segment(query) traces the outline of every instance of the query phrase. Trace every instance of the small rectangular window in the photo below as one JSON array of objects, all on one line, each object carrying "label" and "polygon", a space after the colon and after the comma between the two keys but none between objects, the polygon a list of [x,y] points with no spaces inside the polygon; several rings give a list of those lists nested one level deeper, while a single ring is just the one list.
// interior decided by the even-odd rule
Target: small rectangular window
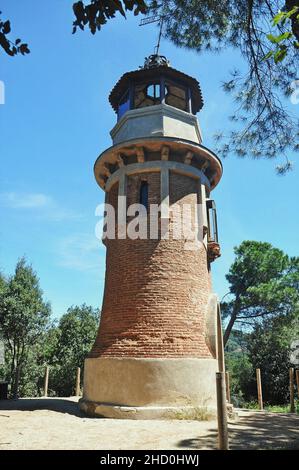
[{"label": "small rectangular window", "polygon": [[145,207],[147,212],[148,210],[148,185],[147,181],[142,181],[141,183],[140,190],[140,194],[139,203]]}]

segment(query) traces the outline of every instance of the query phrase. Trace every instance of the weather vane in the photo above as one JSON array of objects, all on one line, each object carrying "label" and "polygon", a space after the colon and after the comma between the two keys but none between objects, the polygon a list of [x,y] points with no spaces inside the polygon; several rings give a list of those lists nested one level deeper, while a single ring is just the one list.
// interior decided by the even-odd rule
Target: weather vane
[{"label": "weather vane", "polygon": [[159,51],[161,40],[163,28],[164,21],[166,17],[165,15],[156,15],[142,19],[139,25],[139,26],[143,26],[154,23],[160,23],[160,27],[157,45],[155,47],[154,51],[154,55],[158,56],[159,55]]}]

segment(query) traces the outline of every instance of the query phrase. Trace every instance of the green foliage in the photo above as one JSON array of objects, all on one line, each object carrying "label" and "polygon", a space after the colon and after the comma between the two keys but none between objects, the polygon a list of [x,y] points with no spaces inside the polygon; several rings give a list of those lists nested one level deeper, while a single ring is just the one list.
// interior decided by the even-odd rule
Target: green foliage
[{"label": "green foliage", "polygon": [[[232,153],[240,157],[251,156],[255,158],[274,158],[280,156],[285,159],[284,163],[276,166],[277,174],[283,174],[293,167],[288,158],[289,150],[298,151],[298,119],[291,114],[281,100],[282,96],[288,97],[292,91],[292,81],[297,79],[299,35],[298,0],[287,0],[283,6],[279,0],[267,2],[247,0],[228,0],[220,2],[215,0],[164,0],[116,2],[93,0],[86,5],[81,1],[74,4],[75,19],[73,33],[79,26],[82,30],[87,24],[93,34],[104,24],[118,12],[125,16],[124,6],[129,10],[135,9],[133,14],[144,13],[150,15],[159,15],[164,18],[163,35],[177,46],[194,50],[198,52],[209,51],[219,52],[228,48],[237,49],[245,60],[246,68],[242,73],[238,70],[232,71],[231,76],[223,85],[225,91],[232,93],[237,104],[235,112],[230,116],[235,126],[226,137],[219,131],[215,139],[219,143],[218,152],[224,157]],[[284,11],[279,11],[279,7],[284,7]],[[271,50],[274,42],[276,49]]]},{"label": "green foliage", "polygon": [[[263,408],[267,411],[274,413],[289,413],[290,411],[290,405],[267,405]],[[299,414],[299,403],[297,403],[296,408],[296,413]]]},{"label": "green foliage", "polygon": [[62,316],[59,322],[58,326],[49,331],[47,340],[48,350],[46,353],[47,363],[50,367],[50,378],[49,383],[50,393],[60,396],[68,396],[74,393],[75,380],[77,367],[81,367],[83,372],[84,360],[89,352],[94,342],[98,326],[99,316],[99,312],[91,307],[84,304],[81,306],[75,306],[68,309],[67,313]]},{"label": "green foliage", "polygon": [[205,421],[209,421],[214,419],[214,414],[205,406],[199,406],[195,407],[191,406],[189,410],[182,410],[184,409],[177,411],[169,412],[169,419],[182,420],[188,420]]},{"label": "green foliage", "polygon": [[124,1],[117,0],[113,1],[109,0],[91,0],[86,6],[83,1],[79,1],[73,4],[73,9],[76,19],[73,23],[73,34],[77,31],[78,26],[82,31],[87,24],[92,34],[95,34],[97,30],[100,30],[103,25],[107,23],[107,20],[114,18],[117,13],[119,13],[126,18],[125,10],[134,11],[134,15],[138,15],[140,13],[145,13],[147,9],[146,3],[142,0],[122,0]]},{"label": "green foliage", "polygon": [[232,333],[227,345],[225,354],[226,360],[226,367],[230,374],[231,396],[234,405],[252,409],[258,409],[257,398],[256,369],[260,368],[261,372],[263,396],[265,408],[273,412],[277,411],[285,412],[289,411],[289,405],[282,409],[275,410],[270,408],[275,405],[283,405],[289,402],[289,368],[294,366],[290,362],[290,354],[292,341],[299,338],[299,316],[298,306],[286,316],[282,315],[271,319],[266,319],[261,323],[256,325],[250,333],[244,333],[238,330]]},{"label": "green foliage", "polygon": [[[269,34],[268,33],[267,37],[271,43],[277,46],[276,49],[271,50],[266,54],[265,59],[269,59],[273,57],[276,64],[281,61],[285,58],[289,50],[289,46],[291,38],[294,47],[299,49],[299,38],[296,38],[295,29],[292,31],[286,31],[277,35]],[[280,29],[284,26],[287,21],[291,24],[293,17],[299,24],[299,6],[294,6],[291,10],[281,11],[274,16],[272,24]]]},{"label": "green foliage", "polygon": [[10,21],[2,21],[1,16],[2,12],[0,12],[0,46],[9,56],[13,56],[19,53],[23,55],[30,53],[30,51],[27,44],[21,42],[21,39],[17,38],[14,42],[7,38],[11,31]]},{"label": "green foliage", "polygon": [[254,384],[252,380],[253,372],[253,368],[247,354],[241,353],[243,354],[226,354],[226,367],[230,374],[230,378],[231,396],[232,401],[235,406],[240,407],[244,406],[245,401],[253,397],[254,397],[255,391]]},{"label": "green foliage", "polygon": [[60,319],[58,323],[50,322],[50,305],[43,300],[43,294],[39,286],[39,281],[37,275],[23,257],[17,264],[14,275],[7,279],[0,274],[0,331],[5,343],[5,365],[0,368],[0,377],[11,383],[11,396],[39,396],[43,394],[45,366],[50,366],[49,395],[68,396],[74,393],[76,373],[77,367],[81,367],[83,373],[84,360],[91,348],[96,336],[99,318],[99,312],[91,307],[86,305],[71,307]]},{"label": "green foliage", "polygon": [[[2,273],[0,271],[0,299],[2,295],[3,296],[5,291],[7,287],[7,281]],[[1,310],[1,306],[0,304],[0,308]]]},{"label": "green foliage", "polygon": [[[45,368],[47,364],[50,370],[49,375],[49,387],[48,394],[51,396],[69,396],[74,394],[75,382],[77,367],[81,367],[82,373],[81,377],[83,379],[84,361],[93,344],[97,332],[99,316],[98,312],[91,307],[84,304],[85,305],[71,307],[61,318],[58,324],[53,323],[46,328],[39,336],[33,344],[28,348],[27,353],[22,362],[22,372],[19,381],[18,394],[20,397],[37,396],[43,396]],[[10,349],[6,347],[6,366],[0,370],[1,376],[11,383],[12,378],[10,363],[11,365],[12,355]]]},{"label": "green foliage", "polygon": [[253,367],[249,359],[247,351],[248,334],[244,333],[240,330],[234,330],[232,333],[225,349],[225,358],[226,368],[229,372],[230,376],[230,384],[231,400],[234,406],[243,407],[246,401],[253,399],[255,395],[255,385],[252,379],[253,375]]},{"label": "green foliage", "polygon": [[[276,166],[277,173],[282,175],[293,167],[288,158],[289,150],[298,151],[298,119],[291,114],[281,100],[281,96],[288,97],[292,90],[291,82],[297,79],[299,37],[298,0],[287,0],[283,6],[278,0],[268,2],[248,0],[228,0],[220,2],[215,0],[186,0],[116,1],[91,0],[86,7],[82,1],[74,3],[74,13],[76,17],[73,33],[79,27],[83,30],[87,24],[93,34],[104,24],[118,12],[125,16],[124,6],[129,10],[135,9],[133,14],[159,15],[164,18],[164,26],[163,35],[177,46],[194,50],[198,52],[209,51],[219,52],[228,48],[237,49],[245,59],[246,69],[243,73],[238,70],[232,71],[231,78],[223,83],[224,90],[233,94],[237,104],[236,111],[230,116],[235,125],[227,137],[219,131],[215,137],[219,145],[218,152],[224,157],[232,153],[240,157],[249,155],[255,158],[273,158],[280,156],[285,158],[285,163]],[[272,43],[278,47],[272,51]],[[284,7],[284,11],[279,11],[279,7]],[[279,34],[275,33],[278,27]]]},{"label": "green foliage", "polygon": [[235,248],[236,258],[226,277],[230,285],[231,300],[223,302],[221,306],[223,317],[229,320],[224,336],[224,342],[227,343],[231,331],[235,323],[253,326],[265,317],[274,317],[280,315],[288,315],[299,301],[299,258],[290,258],[280,250],[268,243],[253,241],[244,241],[240,246]]},{"label": "green foliage", "polygon": [[289,368],[293,366],[290,362],[290,349],[292,341],[299,338],[299,310],[292,312],[286,317],[282,316],[270,320],[266,320],[260,325],[256,325],[253,331],[250,335],[250,340],[248,343],[248,355],[254,370],[257,368],[261,368],[264,401],[270,404],[286,404],[289,400]]},{"label": "green foliage", "polygon": [[20,378],[28,356],[30,348],[35,346],[48,325],[51,311],[49,303],[44,302],[43,298],[43,294],[39,286],[39,280],[31,266],[27,264],[25,259],[21,258],[17,263],[14,275],[9,279],[6,282],[0,293],[0,328],[9,351],[10,368],[9,372],[12,383],[13,394],[17,396]]},{"label": "green foliage", "polygon": [[[283,157],[283,164],[277,166],[277,172],[281,175],[293,167],[287,156],[290,150],[298,151],[298,119],[289,111],[287,103],[282,102],[282,97],[289,97],[292,91],[291,82],[297,79],[298,64],[299,22],[294,7],[298,8],[298,0],[288,0],[282,4],[277,0],[267,2],[247,0],[228,0],[220,2],[215,0],[200,0],[196,1],[182,0],[161,0],[154,8],[154,2],[149,3],[149,9],[152,13],[164,15],[164,36],[171,40],[177,46],[194,50],[198,52],[209,51],[219,52],[230,48],[235,49],[242,55],[245,65],[244,70],[232,70],[231,75],[223,84],[224,90],[232,95],[237,106],[231,116],[234,126],[227,135],[217,132],[215,138],[218,143],[218,152],[224,157],[232,153],[240,157],[250,156],[254,158],[270,158]],[[284,11],[280,19],[275,17],[275,13],[285,6]],[[273,41],[277,42],[277,50],[272,51]],[[274,16],[276,24],[272,24]]]}]

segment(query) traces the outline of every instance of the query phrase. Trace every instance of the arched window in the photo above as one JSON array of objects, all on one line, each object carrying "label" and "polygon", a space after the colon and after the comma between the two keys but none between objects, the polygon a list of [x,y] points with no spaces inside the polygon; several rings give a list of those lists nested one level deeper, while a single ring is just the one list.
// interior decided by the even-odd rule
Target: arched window
[{"label": "arched window", "polygon": [[146,181],[142,181],[140,186],[140,190],[139,203],[145,207],[148,212],[148,182]]}]

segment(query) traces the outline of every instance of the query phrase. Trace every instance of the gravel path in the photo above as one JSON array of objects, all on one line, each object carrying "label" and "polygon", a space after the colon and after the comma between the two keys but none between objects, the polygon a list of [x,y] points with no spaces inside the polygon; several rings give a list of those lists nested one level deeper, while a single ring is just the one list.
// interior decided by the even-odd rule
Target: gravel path
[{"label": "gravel path", "polygon": [[[201,449],[217,449],[217,426],[215,421],[204,422],[181,420],[121,420],[87,417],[80,412],[77,403],[77,398],[72,397],[65,399],[47,398],[0,401],[0,449],[82,449],[129,450],[142,449],[146,450],[155,449],[166,450]],[[244,410],[238,410],[239,420],[229,425],[230,445],[231,449],[299,449],[299,415],[277,414],[265,412],[255,412]]]}]

